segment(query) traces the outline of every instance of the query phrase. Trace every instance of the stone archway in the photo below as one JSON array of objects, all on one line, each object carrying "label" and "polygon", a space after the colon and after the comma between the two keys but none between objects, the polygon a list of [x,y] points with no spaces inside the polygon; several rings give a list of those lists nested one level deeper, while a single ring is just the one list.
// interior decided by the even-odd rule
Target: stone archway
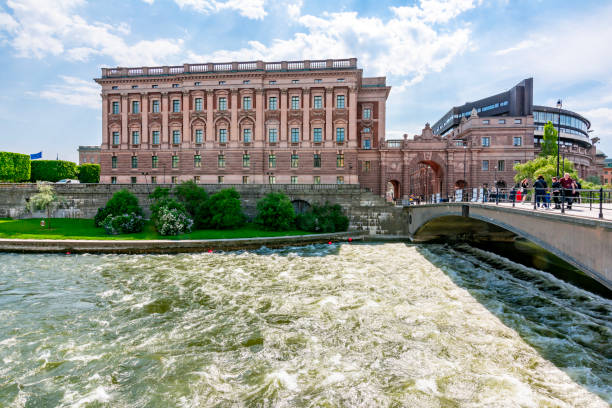
[{"label": "stone archway", "polygon": [[311,206],[309,202],[299,199],[297,199],[292,201],[292,206],[293,204],[295,214],[302,214],[306,212]]},{"label": "stone archway", "polygon": [[443,168],[437,161],[431,160],[420,160],[414,164],[417,165],[409,170],[409,193],[417,196],[428,197],[434,194],[443,194]]},{"label": "stone archway", "polygon": [[464,180],[457,180],[454,184],[455,189],[463,189],[467,188],[467,182]]},{"label": "stone archway", "polygon": [[401,199],[401,183],[397,180],[394,179],[387,181],[385,189],[385,199],[388,201],[395,201],[399,199]]}]

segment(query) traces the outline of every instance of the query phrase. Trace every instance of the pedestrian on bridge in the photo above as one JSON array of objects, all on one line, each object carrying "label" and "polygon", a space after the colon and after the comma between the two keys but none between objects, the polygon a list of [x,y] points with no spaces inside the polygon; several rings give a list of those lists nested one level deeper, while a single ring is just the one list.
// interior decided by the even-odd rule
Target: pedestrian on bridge
[{"label": "pedestrian on bridge", "polygon": [[548,208],[545,198],[546,191],[548,187],[546,182],[544,179],[543,175],[539,175],[534,183],[535,193],[535,199],[538,209],[540,206],[540,202],[542,202],[543,208]]},{"label": "pedestrian on bridge", "polygon": [[567,203],[567,208],[572,210],[573,197],[575,193],[576,189],[576,185],[574,180],[570,177],[569,173],[565,173],[563,178],[561,178],[560,183],[563,190],[564,196]]},{"label": "pedestrian on bridge", "polygon": [[555,209],[560,209],[560,198],[559,198],[561,191],[561,185],[557,177],[552,177],[552,186],[551,184],[553,196],[553,200],[555,204]]}]

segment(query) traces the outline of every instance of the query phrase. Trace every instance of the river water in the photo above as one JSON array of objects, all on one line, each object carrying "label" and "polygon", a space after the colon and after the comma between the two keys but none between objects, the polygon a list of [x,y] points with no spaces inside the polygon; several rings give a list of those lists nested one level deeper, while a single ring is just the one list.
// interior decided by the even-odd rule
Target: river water
[{"label": "river water", "polygon": [[548,273],[522,266],[491,253],[464,245],[408,245],[403,243],[326,245],[245,252],[168,255],[0,255],[0,407],[11,407],[397,407],[608,407],[612,400],[612,302],[563,282]]}]

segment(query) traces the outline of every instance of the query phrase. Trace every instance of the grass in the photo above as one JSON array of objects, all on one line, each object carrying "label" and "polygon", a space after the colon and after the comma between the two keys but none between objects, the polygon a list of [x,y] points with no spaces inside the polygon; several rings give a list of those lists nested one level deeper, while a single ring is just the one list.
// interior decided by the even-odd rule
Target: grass
[{"label": "grass", "polygon": [[58,218],[50,220],[51,229],[40,227],[40,219],[22,219],[18,220],[8,219],[0,219],[0,238],[19,239],[60,239],[95,240],[101,239],[108,240],[147,240],[162,239],[173,240],[196,239],[220,239],[241,238],[272,237],[294,235],[304,235],[312,233],[300,230],[284,231],[264,231],[254,224],[247,224],[239,229],[229,230],[197,230],[190,233],[177,236],[162,236],[157,233],[152,223],[148,222],[143,231],[139,233],[116,235],[107,235],[104,229],[95,227],[92,219],[70,219]]}]

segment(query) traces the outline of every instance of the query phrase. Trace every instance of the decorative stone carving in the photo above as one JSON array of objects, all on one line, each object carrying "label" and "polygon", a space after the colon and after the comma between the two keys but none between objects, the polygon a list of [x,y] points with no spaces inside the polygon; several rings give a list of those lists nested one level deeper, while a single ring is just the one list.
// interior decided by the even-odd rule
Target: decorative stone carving
[{"label": "decorative stone carving", "polygon": [[216,111],[214,114],[214,120],[216,121],[219,119],[224,119],[230,122],[230,113],[227,111]]},{"label": "decorative stone carving", "polygon": [[141,120],[141,115],[139,114],[128,114],[128,124],[134,124],[138,123],[139,124]]},{"label": "decorative stone carving", "polygon": [[169,121],[174,121],[179,120],[177,121],[182,121],[183,118],[183,114],[182,113],[178,113],[174,112],[176,113],[169,113],[168,117]]},{"label": "decorative stone carving", "polygon": [[198,112],[191,112],[190,115],[190,119],[192,120],[196,119],[200,119],[204,121],[206,120],[206,115],[205,113],[201,111],[196,111]]},{"label": "decorative stone carving", "polygon": [[333,110],[333,120],[335,121],[341,119],[348,121],[348,109],[337,109],[337,108]]},{"label": "decorative stone carving", "polygon": [[297,120],[301,121],[303,116],[302,111],[300,110],[290,110],[288,113],[288,121]]},{"label": "decorative stone carving", "polygon": [[313,120],[317,119],[324,120],[325,120],[325,110],[323,109],[311,109],[310,114],[310,119]]},{"label": "decorative stone carving", "polygon": [[276,120],[280,121],[280,111],[278,110],[274,110],[270,111],[270,110],[265,112],[265,120]]},{"label": "decorative stone carving", "polygon": [[108,123],[120,123],[121,121],[121,115],[119,114],[109,114],[108,117]]}]

